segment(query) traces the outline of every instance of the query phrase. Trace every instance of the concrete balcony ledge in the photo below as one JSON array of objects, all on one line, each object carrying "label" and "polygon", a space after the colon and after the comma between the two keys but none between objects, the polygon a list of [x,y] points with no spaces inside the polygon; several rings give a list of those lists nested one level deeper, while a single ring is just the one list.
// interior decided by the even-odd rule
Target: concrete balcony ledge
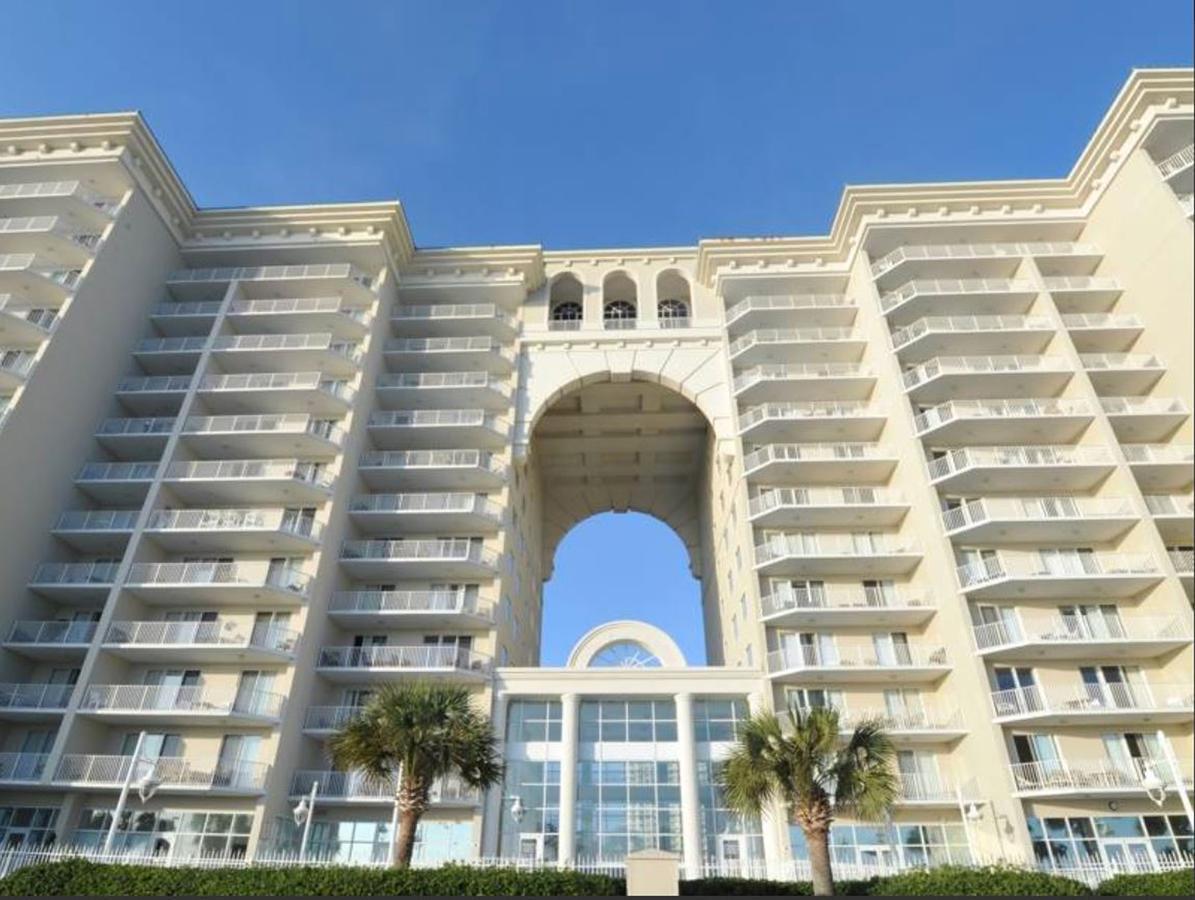
[{"label": "concrete balcony ledge", "polygon": [[959,349],[1016,342],[1038,349],[1044,347],[1053,336],[1055,329],[1053,321],[1045,316],[1022,315],[988,316],[929,316],[919,319],[904,327],[893,330],[890,337],[893,348],[898,352],[911,350],[915,344],[930,344],[918,355],[928,357],[943,355],[940,351],[950,348]]},{"label": "concrete balcony ledge", "polygon": [[1129,616],[1104,619],[1093,623],[1082,616],[1060,615],[1025,615],[1013,620],[972,626],[972,634],[979,654],[996,658],[1037,657],[1085,659],[1093,656],[1146,657],[1169,652],[1191,643],[1191,633],[1178,617]]},{"label": "concrete balcony ledge", "polygon": [[[159,793],[216,794],[259,794],[264,792],[270,767],[263,763],[239,762],[230,764],[214,762],[196,762],[180,757],[160,757],[143,767],[160,782]],[[132,756],[69,754],[62,757],[54,773],[53,782],[58,785],[98,789],[121,790],[134,760]]]},{"label": "concrete balcony ledge", "polygon": [[904,742],[922,735],[929,741],[953,739],[966,734],[967,730],[961,711],[954,709],[939,709],[932,706],[925,706],[919,709],[895,712],[884,709],[849,709],[840,711],[840,727],[845,733],[853,730],[856,726],[865,722],[877,723],[887,731],[900,737]]},{"label": "concrete balcony ledge", "polygon": [[1116,466],[1114,458],[1109,448],[1093,446],[1052,445],[972,447],[955,449],[926,463],[931,481],[938,483],[972,473],[977,483],[999,477],[1001,472],[1007,472],[1008,484],[1024,488],[1061,478],[1068,484],[1074,479],[1080,479],[1083,485],[1100,480]]},{"label": "concrete balcony ledge", "polygon": [[878,526],[892,526],[898,524],[908,511],[909,503],[901,492],[885,488],[863,487],[762,487],[749,502],[749,519],[753,524],[763,527],[797,527],[805,525],[841,525],[864,524]]},{"label": "concrete balcony ledge", "polygon": [[[393,804],[397,786],[394,781],[373,779],[360,772],[343,772],[324,770],[296,770],[291,781],[290,794],[293,799],[309,795],[313,783],[317,785],[317,797],[325,802],[332,801]],[[436,781],[431,788],[429,800],[433,806],[478,806],[481,801],[481,792],[466,785],[455,777]]]},{"label": "concrete balcony ledge", "polygon": [[1181,398],[1144,397],[1130,396],[1114,397],[1106,396],[1101,398],[1101,405],[1121,443],[1140,443],[1163,442],[1189,418],[1190,410]]},{"label": "concrete balcony ledge", "polygon": [[850,401],[828,402],[806,401],[786,403],[767,403],[751,406],[739,415],[739,434],[746,441],[764,443],[784,443],[803,440],[816,441],[870,441],[879,437],[887,420],[887,410],[866,401]]},{"label": "concrete balcony ledge", "polygon": [[434,368],[442,366],[462,369],[481,368],[496,374],[510,373],[514,365],[514,353],[495,338],[488,336],[463,336],[457,337],[392,338],[386,341],[383,350],[387,357],[398,357],[400,362],[411,370],[426,366]]},{"label": "concrete balcony ledge", "polygon": [[52,332],[58,323],[59,311],[55,308],[38,306],[10,293],[0,293],[0,325],[9,338],[21,344],[34,344],[39,343]]},{"label": "concrete balcony ledge", "polygon": [[828,293],[824,294],[784,295],[749,295],[728,308],[725,315],[727,328],[732,328],[747,318],[753,318],[763,325],[782,324],[797,318],[809,317],[828,324],[835,323],[849,324],[855,317],[857,305],[854,299],[845,295]]},{"label": "concrete balcony ledge", "polygon": [[497,489],[506,483],[507,467],[498,457],[487,451],[476,449],[455,450],[365,451],[359,459],[359,470],[366,483],[373,489],[396,489],[409,488],[432,489],[460,489],[464,488]]},{"label": "concrete balcony ledge", "polygon": [[854,541],[851,535],[827,533],[807,537],[788,535],[775,537],[755,547],[756,569],[763,575],[799,576],[838,575],[895,575],[910,573],[919,563],[923,553],[918,545],[894,540],[878,540],[864,535]]},{"label": "concrete balcony ledge", "polygon": [[396,526],[405,526],[418,531],[434,531],[446,528],[465,531],[492,530],[502,523],[503,508],[482,494],[459,492],[436,492],[432,493],[368,494],[354,496],[349,504],[350,514],[364,526],[372,525],[390,531]]},{"label": "concrete balcony ledge", "polygon": [[[36,281],[29,286],[39,294],[59,300],[63,300],[72,293],[82,277],[82,269],[61,265],[46,257],[41,257],[31,253],[0,254],[0,287],[12,280],[3,277],[7,272],[23,276],[32,276]],[[18,281],[18,286],[24,282]]]},{"label": "concrete balcony ledge", "polygon": [[1190,577],[1195,570],[1195,552],[1190,549],[1169,549],[1168,554],[1173,567],[1181,577]]},{"label": "concrete balcony ledge", "polygon": [[251,456],[264,454],[277,455],[288,453],[310,454],[325,457],[336,454],[345,437],[343,430],[333,422],[304,414],[267,414],[263,415],[226,415],[189,417],[183,422],[182,437],[200,453],[218,456],[222,454],[235,453]]},{"label": "concrete balcony ledge", "polygon": [[855,481],[876,483],[885,480],[895,467],[898,457],[894,450],[880,443],[832,443],[764,444],[746,454],[743,463],[745,472],[751,479],[777,484],[799,481],[802,485],[828,482],[847,483]]},{"label": "concrete balcony ledge", "polygon": [[903,372],[903,386],[908,395],[927,400],[961,399],[990,397],[1000,383],[1010,392],[1015,387],[1018,394],[1031,396],[1052,395],[1061,390],[1074,374],[1072,366],[1063,357],[1035,355],[1003,355],[999,356],[958,356],[936,357]]},{"label": "concrete balcony ledge", "polygon": [[509,338],[517,331],[518,323],[514,317],[491,303],[455,304],[398,306],[391,317],[392,326],[407,336],[465,336],[465,330],[484,331],[495,337]]},{"label": "concrete balcony ledge", "polygon": [[1192,775],[1189,768],[1176,770],[1170,763],[1161,759],[1132,759],[1119,762],[1111,759],[1072,761],[1059,759],[1046,762],[1027,762],[1010,764],[1010,769],[1017,796],[1064,796],[1087,797],[1134,795],[1144,795],[1144,783],[1149,774],[1155,775],[1172,788],[1178,782],[1188,790],[1192,783]]},{"label": "concrete balcony ledge", "polygon": [[[1037,295],[1037,289],[1033,282],[1026,279],[1000,278],[963,278],[959,279],[915,279],[880,297],[881,308],[884,313],[890,315],[911,304],[919,298],[933,298],[937,300],[952,298],[964,298],[996,295],[1015,296],[1029,299]],[[985,309],[978,309],[977,314],[990,313]],[[997,313],[1003,310],[995,309],[991,313]]]},{"label": "concrete balcony ledge", "polygon": [[1031,722],[1046,725],[1081,724],[1133,724],[1169,722],[1189,722],[1195,705],[1195,690],[1190,683],[1133,684],[1115,684],[1035,685],[991,692],[993,713],[997,722]]},{"label": "concrete balcony ledge", "polygon": [[322,525],[314,520],[295,514],[284,508],[211,508],[207,509],[161,509],[152,511],[144,529],[161,545],[182,550],[209,547],[216,549],[306,549],[321,542]]},{"label": "concrete balcony ledge", "polygon": [[164,375],[158,376],[129,377],[123,378],[118,382],[116,389],[117,394],[122,395],[151,393],[156,394],[182,394],[189,390],[192,379],[190,375],[171,376]]},{"label": "concrete balcony ledge", "polygon": [[806,361],[853,361],[860,356],[867,342],[853,327],[825,326],[823,327],[767,329],[752,330],[732,341],[727,348],[730,358],[737,364],[782,363]]},{"label": "concrete balcony ledge", "polygon": [[500,449],[506,446],[510,432],[509,422],[483,409],[432,409],[427,410],[375,411],[370,415],[367,425],[380,449],[434,449],[460,442],[479,444],[488,449]]},{"label": "concrete balcony ledge", "polygon": [[1064,495],[1051,497],[996,497],[976,499],[942,511],[943,524],[947,535],[981,541],[1010,539],[1019,542],[1056,539],[1063,537],[1099,541],[1111,540],[1134,525],[1140,519],[1129,500],[1074,497]]},{"label": "concrete balcony ledge", "polygon": [[162,480],[172,483],[172,489],[181,489],[184,483],[194,483],[197,488],[208,491],[216,486],[212,483],[229,482],[232,489],[243,490],[250,484],[262,483],[307,486],[325,493],[332,489],[333,480],[323,469],[303,460],[282,458],[278,459],[219,460],[178,461],[168,465]]},{"label": "concrete balcony ledge", "polygon": [[126,721],[138,721],[143,718],[175,722],[203,720],[213,718],[234,718],[276,720],[280,717],[286,701],[286,695],[262,691],[244,692],[234,688],[220,689],[203,686],[110,684],[106,685],[89,685],[84,688],[79,708],[81,713],[113,717]]}]

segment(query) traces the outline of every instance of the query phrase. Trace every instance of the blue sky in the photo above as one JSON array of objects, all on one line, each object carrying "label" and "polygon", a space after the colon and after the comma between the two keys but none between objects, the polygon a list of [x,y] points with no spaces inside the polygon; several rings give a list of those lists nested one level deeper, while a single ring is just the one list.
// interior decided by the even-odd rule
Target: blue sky
[{"label": "blue sky", "polygon": [[[6,4],[4,53],[0,55],[0,116],[139,109],[144,113],[198,202],[205,206],[401,198],[420,246],[537,242],[553,248],[685,244],[703,237],[825,233],[845,183],[1056,176],[1066,172],[1132,67],[1192,64],[1190,0],[1047,0],[986,2],[714,2],[710,0],[507,0],[503,2],[227,2],[41,2]],[[545,660],[560,659],[573,639],[597,619],[644,612],[673,627],[692,659],[700,626],[684,565],[662,565],[681,545],[663,526],[641,527],[631,516],[592,520],[566,539],[549,592]],[[641,559],[648,576],[613,585],[619,559]]]}]

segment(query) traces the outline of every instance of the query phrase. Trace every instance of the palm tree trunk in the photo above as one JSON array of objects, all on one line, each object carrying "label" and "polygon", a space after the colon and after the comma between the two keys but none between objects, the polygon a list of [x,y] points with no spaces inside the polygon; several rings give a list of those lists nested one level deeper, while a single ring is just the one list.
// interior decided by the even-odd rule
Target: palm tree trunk
[{"label": "palm tree trunk", "polygon": [[428,789],[420,779],[400,775],[400,781],[395,801],[398,808],[398,826],[395,842],[394,867],[402,869],[409,868],[413,854],[418,823],[428,808]]},{"label": "palm tree trunk", "polygon": [[831,896],[835,894],[829,846],[829,827],[808,829],[804,831],[810,859],[813,896]]}]

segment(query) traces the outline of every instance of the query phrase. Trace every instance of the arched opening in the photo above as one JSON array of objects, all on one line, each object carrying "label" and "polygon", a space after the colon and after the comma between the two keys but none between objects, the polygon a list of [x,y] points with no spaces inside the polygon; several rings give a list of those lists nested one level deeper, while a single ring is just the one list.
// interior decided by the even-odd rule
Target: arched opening
[{"label": "arched opening", "polygon": [[637,318],[637,285],[625,272],[615,272],[608,275],[603,282],[603,316],[604,326],[608,329],[634,328]]},{"label": "arched opening", "polygon": [[[545,585],[541,642],[541,664],[549,666],[564,665],[574,644],[587,632],[614,619],[638,619],[654,624],[673,638],[690,664],[701,664],[706,660],[700,582],[690,574],[688,550],[674,530],[657,518],[639,512],[618,513],[598,513],[575,526],[556,547],[554,575]],[[654,667],[662,664],[653,649],[630,639],[609,641],[586,663],[586,667]]]},{"label": "arched opening", "polygon": [[665,270],[657,276],[657,317],[662,328],[681,328],[689,326],[691,315],[691,291],[689,283],[683,274],[675,270]]},{"label": "arched opening", "polygon": [[556,277],[551,285],[549,295],[549,327],[554,330],[575,330],[581,327],[583,316],[583,300],[584,288],[578,278],[568,272]]}]

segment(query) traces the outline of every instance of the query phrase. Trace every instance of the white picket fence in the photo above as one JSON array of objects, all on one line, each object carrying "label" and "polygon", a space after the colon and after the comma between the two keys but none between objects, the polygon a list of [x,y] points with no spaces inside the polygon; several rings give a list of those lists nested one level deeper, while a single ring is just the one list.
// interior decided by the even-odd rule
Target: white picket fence
[{"label": "white picket fence", "polygon": [[[316,857],[302,859],[296,854],[261,855],[251,858],[224,855],[180,856],[134,852],[106,854],[92,847],[57,846],[46,848],[14,848],[0,851],[0,879],[29,865],[82,858],[97,863],[142,865],[169,868],[289,868],[297,866],[340,868],[385,868],[388,861],[352,862]],[[996,859],[976,861],[974,866],[1014,866],[1070,878],[1092,887],[1116,875],[1172,871],[1193,871],[1195,857],[1184,855],[1160,860],[1126,860],[1122,862],[1094,862],[1065,867],[1036,864],[1016,864]],[[577,859],[567,864],[522,858],[483,857],[477,858],[413,860],[413,868],[434,868],[450,863],[479,868],[509,868],[531,871],[564,869],[619,878],[625,877],[625,861]],[[723,877],[783,881],[809,881],[811,877],[809,861],[793,860],[780,862],[744,861],[733,863],[705,860],[698,875],[703,878]],[[837,881],[860,880],[918,870],[925,867],[904,865],[863,865],[838,862],[834,864],[833,873]]]}]

